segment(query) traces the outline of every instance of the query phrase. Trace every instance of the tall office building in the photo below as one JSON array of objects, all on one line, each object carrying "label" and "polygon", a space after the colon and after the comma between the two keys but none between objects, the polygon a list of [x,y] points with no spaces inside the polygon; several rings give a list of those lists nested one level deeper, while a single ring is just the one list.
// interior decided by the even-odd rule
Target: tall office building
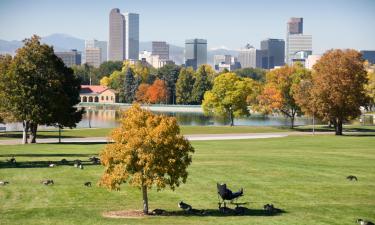
[{"label": "tall office building", "polygon": [[62,52],[55,52],[54,54],[62,60],[67,67],[71,67],[74,65],[81,65],[81,52],[79,52],[75,49],[70,50],[72,51]]},{"label": "tall office building", "polygon": [[301,18],[291,17],[287,24],[287,30],[288,34],[302,34],[303,32],[303,18]]},{"label": "tall office building", "polygon": [[221,63],[227,64],[231,64],[232,56],[230,55],[214,55],[214,66],[219,65]]},{"label": "tall office building", "polygon": [[122,13],[121,15],[119,8],[115,8],[110,11],[109,20],[109,34],[108,55],[108,60],[115,61],[123,61],[125,58],[125,17]]},{"label": "tall office building", "polygon": [[207,40],[203,39],[189,39],[185,41],[185,66],[187,67],[191,66],[195,71],[200,65],[208,63],[207,62]]},{"label": "tall office building", "polygon": [[241,65],[241,68],[265,68],[267,65],[267,58],[266,51],[262,50],[255,49],[254,47],[249,44],[248,44],[243,48],[241,49],[239,53],[238,60]]},{"label": "tall office building", "polygon": [[285,57],[286,55],[286,63],[291,64],[293,63],[293,59],[295,59],[297,53],[303,51],[308,52],[312,52],[312,35],[307,35],[303,34],[303,18],[295,18],[293,17],[288,21],[287,26],[286,50]]},{"label": "tall office building", "polygon": [[138,60],[139,54],[139,14],[131,13],[126,13],[124,14],[125,18],[125,58],[127,59]]},{"label": "tall office building", "polygon": [[261,50],[265,51],[265,52],[267,59],[267,64],[265,68],[266,69],[272,69],[277,66],[283,66],[285,63],[285,44],[284,40],[280,39],[268,39],[261,41]]},{"label": "tall office building", "polygon": [[111,10],[109,17],[109,44],[108,59],[112,61],[122,61],[126,59],[138,60],[139,52],[139,14],[129,13],[121,14],[119,9],[116,8]]},{"label": "tall office building", "polygon": [[102,54],[102,49],[97,47],[92,47],[94,48],[85,48],[85,63],[89,65],[94,66],[96,68],[100,67]]},{"label": "tall office building", "polygon": [[169,46],[166,42],[162,41],[153,41],[152,44],[152,55],[158,55],[160,59],[169,60]]},{"label": "tall office building", "polygon": [[85,49],[92,48],[100,48],[101,53],[100,60],[100,64],[106,61],[107,61],[107,42],[105,41],[99,41],[94,39],[92,40],[86,40],[85,43]]}]

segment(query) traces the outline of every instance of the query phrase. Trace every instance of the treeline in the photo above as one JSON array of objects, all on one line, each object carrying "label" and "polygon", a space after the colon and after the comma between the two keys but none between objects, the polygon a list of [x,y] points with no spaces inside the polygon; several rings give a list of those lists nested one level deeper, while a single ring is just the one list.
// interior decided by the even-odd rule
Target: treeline
[{"label": "treeline", "polygon": [[[75,66],[72,68],[76,76],[80,77],[83,84],[103,85],[108,87],[117,91],[119,95],[119,101],[123,103],[131,103],[135,101],[142,103],[183,104],[191,104],[200,105],[203,99],[204,93],[212,88],[214,80],[220,73],[216,73],[210,65],[202,65],[195,71],[190,67],[187,68],[172,64],[169,64],[157,69],[141,62],[132,63],[128,61],[120,62],[113,62],[109,61],[102,64],[98,69],[85,64],[80,66]],[[261,69],[246,68],[234,71],[239,77],[247,77],[260,82],[264,82],[266,71]]]}]

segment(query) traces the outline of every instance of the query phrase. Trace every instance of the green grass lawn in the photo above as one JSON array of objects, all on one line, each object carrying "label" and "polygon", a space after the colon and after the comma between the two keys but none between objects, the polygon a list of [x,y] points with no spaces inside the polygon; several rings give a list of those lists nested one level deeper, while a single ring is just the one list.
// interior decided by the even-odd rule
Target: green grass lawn
[{"label": "green grass lawn", "polygon": [[[217,210],[216,182],[226,182],[230,189],[237,190],[243,186],[245,195],[241,200],[251,202],[248,206],[253,214],[242,216],[221,216],[217,213],[207,216],[185,216],[153,217],[133,219],[108,219],[101,216],[102,212],[112,210],[141,209],[141,194],[138,189],[124,185],[120,191],[111,191],[95,186],[87,188],[82,185],[87,181],[97,182],[103,171],[102,166],[87,165],[83,171],[70,166],[47,167],[49,162],[60,161],[63,157],[69,160],[78,159],[86,160],[90,156],[96,154],[102,149],[104,145],[92,144],[48,144],[0,146],[0,180],[10,180],[10,186],[0,186],[0,224],[156,224],[237,224],[265,224],[312,225],[323,224],[332,225],[355,224],[356,218],[364,218],[375,221],[375,138],[363,136],[347,136],[341,137],[322,135],[319,136],[294,136],[283,138],[223,141],[207,141],[191,142],[196,150],[192,164],[189,168],[189,177],[187,183],[173,191],[165,190],[159,192],[153,191],[149,192],[150,209],[159,208],[170,210],[178,210],[177,203],[182,200],[192,204],[194,208]],[[287,212],[277,216],[263,216],[260,210],[265,203],[272,203]],[[4,161],[12,155],[16,156],[18,167],[14,168]],[[39,181],[47,178],[55,180],[55,186],[42,186]],[[344,178],[352,174],[358,176],[359,182],[350,182]]]}]

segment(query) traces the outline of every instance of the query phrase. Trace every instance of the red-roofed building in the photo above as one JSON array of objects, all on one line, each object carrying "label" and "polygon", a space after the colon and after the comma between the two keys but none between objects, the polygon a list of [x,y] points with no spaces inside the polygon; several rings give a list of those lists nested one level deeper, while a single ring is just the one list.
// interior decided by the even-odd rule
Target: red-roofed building
[{"label": "red-roofed building", "polygon": [[81,85],[80,98],[82,103],[83,102],[88,102],[109,103],[117,103],[118,101],[118,96],[116,91],[105,86],[97,85]]}]

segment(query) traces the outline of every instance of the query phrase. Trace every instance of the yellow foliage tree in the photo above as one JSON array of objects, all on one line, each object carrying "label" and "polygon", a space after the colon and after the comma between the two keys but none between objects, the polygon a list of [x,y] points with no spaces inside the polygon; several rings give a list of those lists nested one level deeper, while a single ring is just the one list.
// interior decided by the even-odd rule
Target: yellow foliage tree
[{"label": "yellow foliage tree", "polygon": [[110,77],[106,76],[104,76],[100,81],[100,85],[108,87],[110,85],[111,81]]},{"label": "yellow foliage tree", "polygon": [[188,176],[187,167],[192,163],[192,157],[191,155],[194,151],[188,140],[181,135],[179,127],[175,118],[162,115],[156,115],[147,110],[141,109],[140,105],[134,104],[129,110],[125,111],[122,118],[120,127],[114,130],[109,138],[113,140],[113,143],[107,144],[104,149],[100,154],[101,162],[105,167],[105,171],[99,184],[110,189],[118,189],[122,183],[128,183],[133,186],[139,187],[142,191],[143,197],[143,213],[148,214],[148,203],[147,190],[152,188],[153,186],[160,190],[168,186],[173,190],[182,183],[185,183]]}]

